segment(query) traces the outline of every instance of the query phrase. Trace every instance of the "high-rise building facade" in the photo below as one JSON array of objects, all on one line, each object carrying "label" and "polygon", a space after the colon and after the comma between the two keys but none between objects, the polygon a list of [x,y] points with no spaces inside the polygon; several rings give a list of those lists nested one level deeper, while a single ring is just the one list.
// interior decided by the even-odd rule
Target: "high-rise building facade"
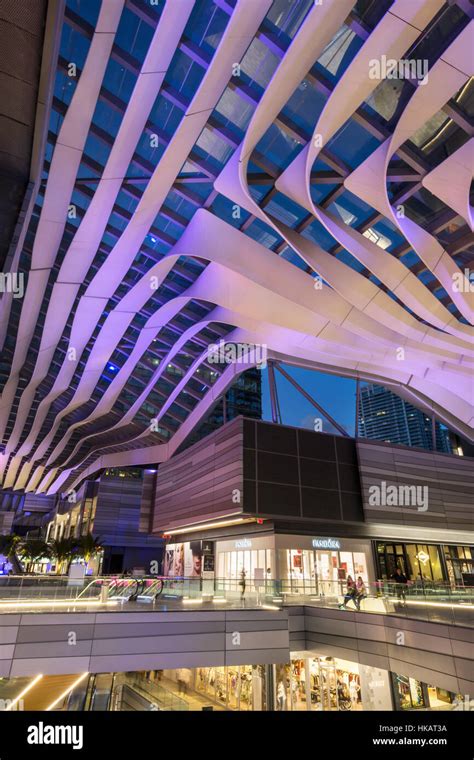
[{"label": "high-rise building facade", "polygon": [[240,415],[254,419],[262,419],[262,389],[261,370],[257,368],[250,368],[240,376],[219,401],[201,425],[186,440],[180,450],[181,451],[198,441],[224,424]]},{"label": "high-rise building facade", "polygon": [[361,388],[360,393],[359,416],[359,435],[366,438],[428,449],[434,449],[447,453],[452,453],[452,446],[448,430],[437,421],[435,425],[436,431],[436,446],[433,447],[432,421],[430,417],[386,388],[376,385],[368,385]]}]

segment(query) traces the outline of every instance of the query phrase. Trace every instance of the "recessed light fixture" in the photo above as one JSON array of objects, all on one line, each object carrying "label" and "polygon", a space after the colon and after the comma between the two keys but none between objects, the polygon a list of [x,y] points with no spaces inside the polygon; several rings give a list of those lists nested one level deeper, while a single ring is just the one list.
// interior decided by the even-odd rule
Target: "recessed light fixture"
[{"label": "recessed light fixture", "polygon": [[[188,533],[207,529],[223,527],[245,523],[254,522],[254,518],[246,518],[240,518],[228,520],[224,519],[209,523],[203,523],[203,522],[186,527],[182,527],[175,529],[167,529],[166,534],[163,534],[163,537],[168,536],[172,536],[184,533]],[[232,515],[228,515],[229,518]]]}]

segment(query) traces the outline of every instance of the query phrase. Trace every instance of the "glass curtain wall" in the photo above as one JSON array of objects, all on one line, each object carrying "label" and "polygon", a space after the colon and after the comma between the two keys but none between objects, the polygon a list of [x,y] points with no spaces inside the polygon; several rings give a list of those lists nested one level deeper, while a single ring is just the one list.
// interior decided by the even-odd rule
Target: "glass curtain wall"
[{"label": "glass curtain wall", "polygon": [[274,578],[274,550],[270,549],[249,549],[218,553],[218,579],[225,579],[226,583],[226,589],[230,591],[238,591],[242,568],[246,574],[246,583],[250,590],[253,590],[253,580],[257,579],[262,581]]},{"label": "glass curtain wall", "polygon": [[274,666],[274,703],[276,711],[353,711],[381,709],[391,709],[391,703],[388,674],[367,666],[362,668],[356,663],[329,657],[305,657],[290,660],[291,662]]},{"label": "glass curtain wall", "polygon": [[398,566],[410,581],[429,586],[438,583],[450,583],[452,587],[462,585],[472,585],[474,581],[474,554],[471,546],[441,546],[415,543],[410,544],[378,542],[376,547],[379,575],[380,579],[389,579]]},{"label": "glass curtain wall", "polygon": [[336,596],[340,594],[349,575],[356,579],[359,575],[363,578],[365,584],[369,583],[366,555],[362,552],[310,550],[289,549],[291,550],[279,550],[280,571],[285,584],[285,590],[295,593],[314,594],[326,596]]}]

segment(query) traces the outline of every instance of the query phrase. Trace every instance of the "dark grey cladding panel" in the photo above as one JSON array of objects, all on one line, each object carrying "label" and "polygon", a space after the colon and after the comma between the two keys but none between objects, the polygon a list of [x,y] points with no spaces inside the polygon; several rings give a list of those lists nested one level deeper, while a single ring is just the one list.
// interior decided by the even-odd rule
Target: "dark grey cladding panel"
[{"label": "dark grey cladding panel", "polygon": [[360,493],[341,492],[341,501],[343,520],[346,522],[364,522],[364,516],[362,503],[362,499]]},{"label": "dark grey cladding panel", "polygon": [[[308,518],[341,521],[364,522],[359,478],[356,462],[355,442],[349,438],[339,441],[340,437],[263,422],[237,418],[159,467],[156,487],[153,528],[156,532],[205,517],[240,511],[269,518]],[[240,502],[232,501],[236,490],[241,492]]]},{"label": "dark grey cladding panel", "polygon": [[256,485],[256,481],[252,480],[244,480],[244,495],[245,513],[257,513],[257,500]]},{"label": "dark grey cladding panel", "polygon": [[294,485],[298,485],[299,477],[298,458],[295,456],[286,456],[275,452],[257,451],[257,457],[258,479],[261,481]]},{"label": "dark grey cladding panel", "polygon": [[331,462],[301,457],[300,461],[301,481],[302,486],[314,488],[322,488],[336,490],[338,489],[338,469],[335,461]]},{"label": "dark grey cladding panel", "polygon": [[[439,453],[369,441],[357,441],[357,449],[362,487],[363,507],[366,520],[370,522],[439,528],[472,530],[474,510],[474,460],[466,457],[451,456]],[[397,504],[369,503],[377,494],[373,487],[378,487],[383,500],[383,482],[387,487],[394,486],[399,494],[401,486],[418,488],[416,503],[402,504],[399,496]]]},{"label": "dark grey cladding panel", "polygon": [[256,424],[254,420],[244,419],[243,426],[243,444],[245,448],[256,449]]},{"label": "dark grey cladding panel", "polygon": [[265,423],[259,422],[256,425],[256,446],[257,450],[296,456],[297,454],[297,430],[293,428]]},{"label": "dark grey cladding panel", "polygon": [[332,491],[320,489],[308,488],[302,487],[302,502],[303,514],[305,517],[326,518],[340,520],[341,516],[340,496],[338,491]]},{"label": "dark grey cladding panel", "polygon": [[300,490],[298,486],[275,483],[257,482],[258,514],[266,516],[291,516],[298,517],[301,515],[300,504]]},{"label": "dark grey cladding panel", "polygon": [[339,479],[341,491],[356,493],[360,491],[360,484],[358,467],[351,464],[341,463],[339,465]]},{"label": "dark grey cladding panel", "polygon": [[259,422],[255,422],[256,468],[253,476],[253,449],[248,449],[249,473],[245,472],[245,476],[256,480],[257,513],[264,516],[314,519],[340,521],[363,522],[363,516],[360,483],[357,465],[357,458],[354,439]]},{"label": "dark grey cladding panel", "polygon": [[336,461],[336,450],[334,440],[334,436],[325,434],[317,434],[307,430],[298,430],[298,437],[299,452],[300,456],[323,461]]},{"label": "dark grey cladding panel", "polygon": [[348,438],[339,436],[335,436],[334,439],[336,447],[337,457],[339,464],[343,463],[355,466],[356,468],[358,463],[355,442],[352,438]]},{"label": "dark grey cladding panel", "polygon": [[256,451],[253,449],[249,449],[244,447],[243,452],[243,464],[245,476],[247,479],[256,480],[256,468],[257,464],[256,455]]}]

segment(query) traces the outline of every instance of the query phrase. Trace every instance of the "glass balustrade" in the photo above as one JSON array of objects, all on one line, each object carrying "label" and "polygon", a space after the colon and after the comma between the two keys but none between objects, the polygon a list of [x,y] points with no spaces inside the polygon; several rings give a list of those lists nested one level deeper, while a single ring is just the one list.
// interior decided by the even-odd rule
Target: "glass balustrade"
[{"label": "glass balustrade", "polygon": [[128,611],[137,604],[160,610],[191,609],[201,606],[221,607],[261,607],[272,609],[301,604],[338,609],[342,611],[398,615],[435,622],[442,622],[466,626],[473,626],[474,591],[471,587],[431,582],[401,584],[390,581],[379,581],[365,585],[363,595],[351,593],[346,581],[302,581],[295,584],[293,579],[270,580],[246,579],[244,586],[240,580],[219,578],[209,580],[196,577],[119,577],[109,576],[79,579],[50,576],[6,576],[0,578],[0,613],[23,612],[98,610]]}]

